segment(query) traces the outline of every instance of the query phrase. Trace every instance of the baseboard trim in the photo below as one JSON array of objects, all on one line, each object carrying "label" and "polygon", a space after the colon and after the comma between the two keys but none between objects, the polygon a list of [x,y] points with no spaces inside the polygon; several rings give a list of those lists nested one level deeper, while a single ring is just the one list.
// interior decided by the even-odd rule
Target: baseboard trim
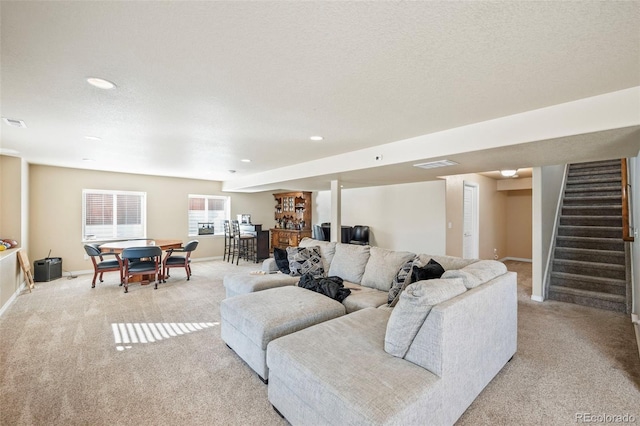
[{"label": "baseboard trim", "polygon": [[540,296],[532,295],[531,297],[531,301],[532,300],[536,302],[544,302],[544,299]]},{"label": "baseboard trim", "polygon": [[21,285],[0,309],[0,318],[8,308],[15,300],[20,293],[26,288],[26,281],[24,281]]},{"label": "baseboard trim", "polygon": [[193,261],[191,262],[201,262],[217,260],[222,260],[223,258],[223,256],[215,256],[211,257],[195,258],[190,259]]},{"label": "baseboard trim", "polygon": [[639,358],[640,356],[640,319],[637,314],[631,314],[632,322],[634,325],[636,338],[636,342],[638,347]]},{"label": "baseboard trim", "polygon": [[506,257],[499,260],[501,261],[505,261],[509,260],[514,261],[519,261],[523,262],[532,263],[532,259],[523,258],[513,257]]}]

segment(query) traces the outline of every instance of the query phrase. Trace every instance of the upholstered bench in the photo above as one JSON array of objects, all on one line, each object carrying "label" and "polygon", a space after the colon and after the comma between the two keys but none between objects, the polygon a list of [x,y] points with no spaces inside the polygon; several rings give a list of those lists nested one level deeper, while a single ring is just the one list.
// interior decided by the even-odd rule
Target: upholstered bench
[{"label": "upholstered bench", "polygon": [[267,383],[268,379],[268,368],[266,364],[266,352],[268,343],[278,338],[319,323],[344,315],[346,311],[343,304],[319,293],[295,286],[285,286],[236,296],[225,299],[221,302],[221,335],[226,344],[232,349]]}]

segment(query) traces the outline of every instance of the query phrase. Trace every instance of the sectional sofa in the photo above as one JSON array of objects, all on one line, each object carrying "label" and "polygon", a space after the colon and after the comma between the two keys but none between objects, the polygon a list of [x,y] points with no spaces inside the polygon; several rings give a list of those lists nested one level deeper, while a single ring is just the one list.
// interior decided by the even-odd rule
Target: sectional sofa
[{"label": "sectional sofa", "polygon": [[[454,423],[516,352],[517,336],[516,274],[508,271],[502,262],[429,255],[305,239],[299,245],[320,253],[323,275],[340,276],[351,293],[343,302],[344,314],[333,305],[330,320],[323,319],[311,326],[298,324],[289,331],[281,330],[268,341],[263,341],[265,362],[268,367],[268,397],[275,409],[292,424],[356,424],[449,425]],[[278,273],[259,275],[235,274],[224,278],[228,299],[223,305],[243,301],[247,310],[259,304],[261,312],[269,311],[262,301],[286,298],[285,307],[296,304],[292,297],[309,300],[303,292],[284,291],[281,287],[294,287],[299,278]],[[444,273],[438,278],[409,283],[412,268],[426,268],[433,261],[442,267]],[[238,336],[244,332],[225,323],[225,306],[221,306],[223,339],[230,342],[239,337],[250,341],[251,336]],[[269,273],[275,268],[272,258],[262,265]],[[302,322],[309,318],[298,313]]]}]

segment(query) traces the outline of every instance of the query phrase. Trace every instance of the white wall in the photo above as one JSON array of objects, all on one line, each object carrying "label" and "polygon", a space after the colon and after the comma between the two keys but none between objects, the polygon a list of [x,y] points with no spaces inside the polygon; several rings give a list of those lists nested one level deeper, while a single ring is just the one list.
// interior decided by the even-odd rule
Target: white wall
[{"label": "white wall", "polygon": [[[631,158],[629,162],[630,168],[630,180],[632,187],[631,192],[633,207],[633,223],[636,230],[640,227],[640,151],[635,158]],[[632,288],[633,296],[632,313],[639,314],[640,308],[640,278],[637,277],[640,270],[640,239],[636,236],[632,246]]]},{"label": "white wall", "polygon": [[[370,244],[394,250],[410,251],[416,253],[439,254],[444,255],[446,250],[446,201],[444,180],[414,183],[342,190],[342,225],[369,225],[371,230]],[[314,224],[331,221],[331,191],[320,191],[315,193],[313,214]]]},{"label": "white wall", "polygon": [[566,165],[559,165],[555,166],[533,167],[532,208],[532,229],[533,251],[532,282],[532,299],[538,301],[544,300],[544,282],[547,272],[549,255],[554,234],[558,207],[563,185]]}]

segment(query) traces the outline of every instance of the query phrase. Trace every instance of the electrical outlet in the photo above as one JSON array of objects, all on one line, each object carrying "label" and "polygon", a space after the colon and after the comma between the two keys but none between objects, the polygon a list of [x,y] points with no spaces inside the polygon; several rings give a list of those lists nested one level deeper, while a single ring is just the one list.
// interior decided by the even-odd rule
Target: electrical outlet
[{"label": "electrical outlet", "polygon": [[89,258],[88,254],[85,253],[84,256],[84,260],[89,260]]}]

